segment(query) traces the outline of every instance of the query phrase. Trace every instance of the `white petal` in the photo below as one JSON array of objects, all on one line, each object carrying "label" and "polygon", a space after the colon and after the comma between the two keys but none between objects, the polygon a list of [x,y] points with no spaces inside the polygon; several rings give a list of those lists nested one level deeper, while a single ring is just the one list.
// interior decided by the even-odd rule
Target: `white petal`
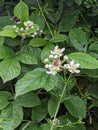
[{"label": "white petal", "polygon": [[64,60],[68,60],[68,56],[66,54],[64,57]]},{"label": "white petal", "polygon": [[62,47],[61,52],[64,52],[65,50],[65,48],[63,48]]},{"label": "white petal", "polygon": [[57,46],[59,45],[55,46],[55,50],[58,50],[59,47]]},{"label": "white petal", "polygon": [[54,55],[54,51],[50,51],[52,55],[53,53]]},{"label": "white petal", "polygon": [[48,62],[49,60],[47,57],[44,61],[44,62]]},{"label": "white petal", "polygon": [[74,73],[74,71],[70,69],[68,71],[72,73]]},{"label": "white petal", "polygon": [[71,62],[70,60],[70,65],[73,66],[74,64],[74,60],[72,60]]},{"label": "white petal", "polygon": [[53,65],[51,64],[50,64],[48,65],[50,69]]},{"label": "white petal", "polygon": [[46,63],[45,68],[49,68],[49,65],[47,64]]},{"label": "white petal", "polygon": [[68,64],[67,63],[67,68],[70,69],[70,65]]},{"label": "white petal", "polygon": [[74,65],[76,66],[75,67],[77,68],[81,65],[78,63]]},{"label": "white petal", "polygon": [[50,74],[55,75],[56,75],[57,72],[53,72]]},{"label": "white petal", "polygon": [[49,58],[53,58],[53,55],[49,55]]},{"label": "white petal", "polygon": [[80,70],[76,70],[73,72],[77,73],[80,73]]},{"label": "white petal", "polygon": [[14,26],[12,27],[16,29],[18,27],[16,25],[12,25]]},{"label": "white petal", "polygon": [[56,55],[55,54],[54,59],[57,59],[58,57],[58,55]]},{"label": "white petal", "polygon": [[53,72],[49,71],[46,71],[47,74],[51,74]]},{"label": "white petal", "polygon": [[68,64],[64,64],[64,68],[67,69],[68,68]]},{"label": "white petal", "polygon": [[63,54],[61,53],[59,54],[60,58]]}]

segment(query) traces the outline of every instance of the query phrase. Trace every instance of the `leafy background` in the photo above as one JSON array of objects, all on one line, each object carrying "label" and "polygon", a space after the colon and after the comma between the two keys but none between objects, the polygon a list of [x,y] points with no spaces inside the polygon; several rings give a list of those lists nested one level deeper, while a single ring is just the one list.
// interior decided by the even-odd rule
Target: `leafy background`
[{"label": "leafy background", "polygon": [[[66,53],[70,59],[74,59],[75,61],[80,63],[81,71],[80,75],[77,75],[70,80],[67,90],[67,94],[63,100],[61,104],[60,109],[58,113],[58,118],[62,124],[68,124],[69,119],[72,123],[56,130],[86,130],[97,130],[98,128],[98,63],[98,2],[95,0],[42,0],[25,0],[21,1],[17,0],[1,0],[0,3],[0,78],[0,130],[46,130],[50,129],[49,122],[54,116],[58,101],[64,85],[64,80],[62,74],[59,74],[55,76],[47,75],[44,68],[44,59],[49,56],[50,50],[54,48],[55,45],[66,48]],[[14,16],[18,16],[22,22],[28,20],[32,20],[44,31],[41,35],[34,38],[27,37],[23,42],[21,49],[20,47],[21,37],[16,35],[17,34],[13,32],[11,27],[15,24],[13,20]],[[85,124],[76,123],[80,117]]]}]

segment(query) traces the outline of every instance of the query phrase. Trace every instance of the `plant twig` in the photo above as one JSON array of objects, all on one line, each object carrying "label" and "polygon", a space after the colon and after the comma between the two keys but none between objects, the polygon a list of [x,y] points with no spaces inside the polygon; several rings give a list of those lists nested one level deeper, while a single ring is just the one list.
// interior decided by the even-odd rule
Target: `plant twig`
[{"label": "plant twig", "polygon": [[52,124],[50,130],[53,130],[54,126],[54,122],[56,119],[57,114],[60,106],[60,104],[62,101],[65,91],[70,79],[72,74],[70,74],[66,82],[64,87],[60,98],[55,112]]},{"label": "plant twig", "polygon": [[50,27],[46,18],[40,5],[39,0],[37,0],[37,3],[40,10],[44,19],[44,21],[45,21],[50,33],[53,38],[53,34]]}]

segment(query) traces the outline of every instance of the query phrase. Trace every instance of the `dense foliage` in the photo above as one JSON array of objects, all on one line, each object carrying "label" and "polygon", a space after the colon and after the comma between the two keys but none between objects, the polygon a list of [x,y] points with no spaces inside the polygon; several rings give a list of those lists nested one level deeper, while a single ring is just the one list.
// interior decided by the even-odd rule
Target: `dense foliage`
[{"label": "dense foliage", "polygon": [[98,59],[98,0],[9,0],[1,0],[0,3],[0,78],[0,130],[98,130]]}]

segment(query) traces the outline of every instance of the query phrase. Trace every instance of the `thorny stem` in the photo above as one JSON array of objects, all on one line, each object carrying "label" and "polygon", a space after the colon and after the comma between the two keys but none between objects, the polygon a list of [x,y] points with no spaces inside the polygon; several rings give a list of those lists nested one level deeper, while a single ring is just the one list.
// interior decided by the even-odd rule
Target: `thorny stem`
[{"label": "thorny stem", "polygon": [[68,84],[72,74],[70,72],[70,74],[66,82],[61,95],[57,106],[53,120],[50,130],[53,130],[54,126],[54,122],[56,119],[57,114],[60,106],[60,104],[62,101],[63,97],[65,93],[66,88]]},{"label": "thorny stem", "polygon": [[39,0],[37,0],[37,3],[40,10],[44,19],[49,30],[52,37],[53,37],[53,34],[49,25],[46,18],[40,5]]}]

